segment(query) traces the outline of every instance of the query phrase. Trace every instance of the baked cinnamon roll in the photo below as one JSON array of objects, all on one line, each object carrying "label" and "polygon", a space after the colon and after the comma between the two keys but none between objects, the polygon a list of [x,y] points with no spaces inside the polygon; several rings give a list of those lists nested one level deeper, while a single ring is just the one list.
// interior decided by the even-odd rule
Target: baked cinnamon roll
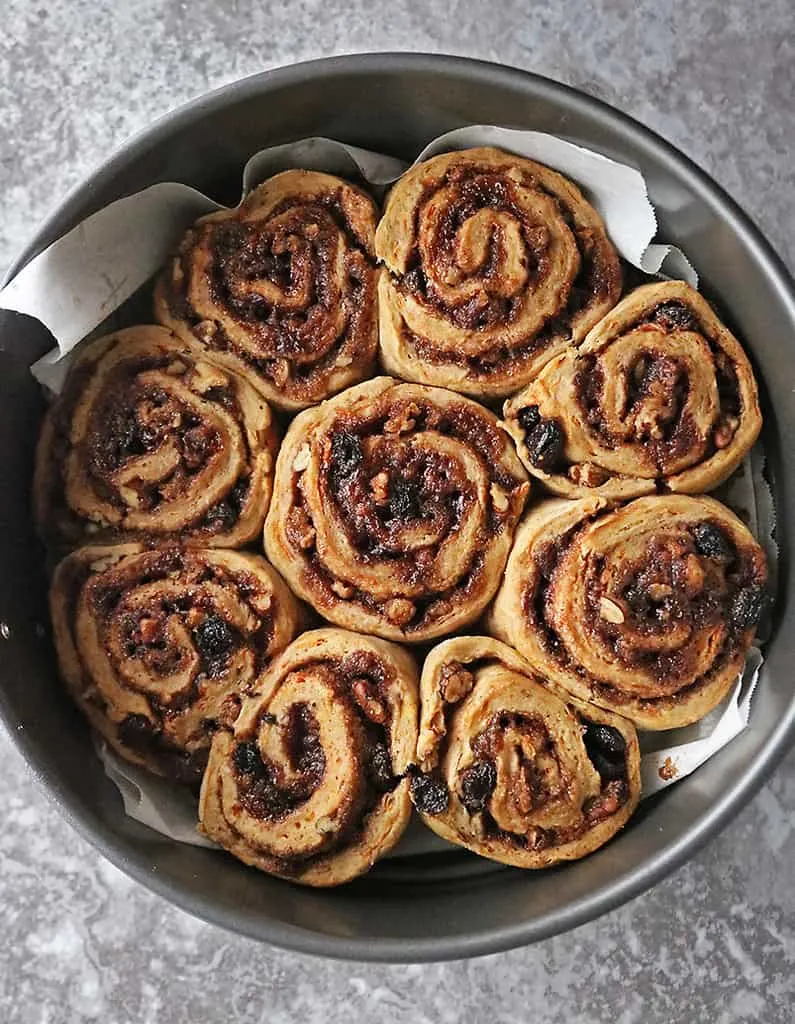
[{"label": "baked cinnamon roll", "polygon": [[287,648],[259,681],[256,694],[247,699],[233,729],[220,730],[215,737],[199,800],[201,827],[206,834],[245,863],[293,881],[312,886],[334,886],[362,874],[395,845],[407,825],[411,812],[408,769],[415,755],[418,714],[418,672],[409,654],[394,644],[337,629],[322,629],[305,633]]},{"label": "baked cinnamon roll", "polygon": [[635,728],[626,719],[573,697],[553,684],[535,676],[527,662],[508,646],[485,636],[457,637],[440,643],[426,658],[421,681],[422,712],[418,747],[418,771],[412,779],[411,796],[425,823],[441,837],[491,859],[522,868],[542,868],[583,857],[602,846],[624,826],[638,804],[640,792],[639,748]]},{"label": "baked cinnamon roll", "polygon": [[744,524],[724,506],[710,497],[648,496],[611,511],[601,498],[546,502],[534,508],[519,528],[504,579],[488,617],[490,632],[513,645],[542,677],[555,682],[579,698],[619,712],[643,729],[667,729],[696,722],[720,702],[737,678],[767,603],[765,555]]},{"label": "baked cinnamon roll", "polygon": [[524,470],[495,416],[470,400],[441,389],[422,387],[382,376],[348,390],[319,407],[300,413],[288,430],[277,461],[274,498],[265,528],[265,547],[270,559],[297,593],[327,619],[339,625],[391,639],[418,642],[442,636],[474,620],[493,596],[504,568],[516,524],[529,491]]},{"label": "baked cinnamon roll", "polygon": [[57,567],[50,590],[51,618],[60,671],[73,697],[90,722],[120,756],[155,773],[185,782],[198,783],[207,759],[210,743],[216,728],[234,723],[243,698],[273,656],[287,645],[299,628],[299,606],[282,580],[260,556],[238,552],[168,547],[148,550],[137,544],[112,547],[89,546],[73,552]]},{"label": "baked cinnamon roll", "polygon": [[570,349],[550,361],[524,390],[504,404],[505,426],[514,438],[524,465],[554,493],[568,498],[596,494],[611,499],[624,499],[654,492],[656,487],[673,492],[697,493],[715,488],[738,466],[758,436],[762,423],[753,371],[743,349],[698,292],[680,280],[644,285],[628,295],[591,330],[578,350]]},{"label": "baked cinnamon roll", "polygon": [[245,375],[275,407],[287,410],[303,409],[370,375],[377,350],[376,275],[374,244],[377,210],[373,200],[359,188],[329,174],[292,169],[276,175],[253,190],[236,208],[203,216],[187,234],[161,276],[155,293],[155,317],[186,341],[199,342],[216,363]]},{"label": "baked cinnamon roll", "polygon": [[34,485],[34,512],[42,537],[54,546],[123,540],[176,541],[190,545],[238,547],[249,542],[260,533],[271,494],[273,468],[278,441],[270,410],[262,396],[236,374],[213,365],[161,326],[141,326],[123,330],[94,342],[82,350],[71,369],[64,390],[46,415],[37,451]]},{"label": "baked cinnamon roll", "polygon": [[386,370],[408,380],[450,388],[474,396],[503,396],[519,390],[549,358],[582,338],[618,300],[621,288],[620,263],[598,214],[569,180],[540,164],[491,148],[479,148],[437,156],[410,169],[393,188],[376,235],[376,252],[389,271],[379,282],[381,355]]}]

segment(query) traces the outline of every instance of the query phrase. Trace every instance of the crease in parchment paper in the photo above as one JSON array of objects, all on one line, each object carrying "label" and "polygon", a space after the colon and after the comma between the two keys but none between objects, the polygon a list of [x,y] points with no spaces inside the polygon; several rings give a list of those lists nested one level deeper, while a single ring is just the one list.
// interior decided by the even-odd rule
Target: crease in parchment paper
[{"label": "crease in parchment paper", "polygon": [[[157,184],[111,204],[90,217],[31,261],[0,293],[0,307],[37,317],[52,333],[58,345],[30,368],[37,380],[54,393],[60,392],[72,350],[158,272],[194,220],[221,207],[216,202],[188,186],[170,182]],[[417,162],[439,152],[485,145],[496,146],[544,163],[574,180],[605,220],[608,233],[624,259],[647,273],[682,278],[697,287],[698,278],[684,254],[672,246],[653,242],[658,223],[640,171],[558,137],[491,126],[475,126],[452,131],[432,141],[417,158]],[[744,674],[723,704],[698,725],[664,734],[643,734],[644,798],[687,775],[746,727],[761,662],[759,651],[753,651]],[[323,171],[365,183],[379,199],[407,166],[399,160],[328,139],[314,138],[264,150],[251,156],[242,174],[242,194],[274,174],[295,167]],[[197,831],[197,799],[190,789],[159,778],[122,760],[100,739],[95,742],[106,773],[120,791],[126,814],[167,839],[199,846],[214,846]],[[763,456],[757,452],[756,463],[751,456],[727,500],[776,555],[772,535],[772,498],[762,474]],[[408,856],[450,849],[450,845],[415,821],[391,856]],[[654,750],[662,735],[666,746]]]}]

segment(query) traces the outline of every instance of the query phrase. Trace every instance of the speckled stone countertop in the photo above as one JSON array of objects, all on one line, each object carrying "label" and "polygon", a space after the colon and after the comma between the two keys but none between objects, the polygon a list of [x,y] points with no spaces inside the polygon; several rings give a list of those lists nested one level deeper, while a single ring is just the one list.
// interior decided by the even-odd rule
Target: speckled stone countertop
[{"label": "speckled stone countertop", "polygon": [[[532,948],[470,962],[406,968],[324,962],[264,948],[194,920],[128,880],[72,832],[32,781],[22,760],[0,728],[0,1020],[7,1024],[151,1024],[369,1022],[419,1024],[439,1021],[610,1024],[673,1022],[791,1022],[795,1012],[795,756],[790,755],[749,808],[689,865],[649,893],[604,919]],[[794,265],[795,13],[791,0],[640,0],[559,1],[549,6],[513,0],[390,0],[289,0],[272,4],[253,0],[4,0],[0,12],[0,267],[4,267],[49,208],[126,137],[172,106],[240,76],[309,56],[387,48],[453,51],[521,66],[581,87],[638,117],[701,163],[750,212],[792,269]]]}]

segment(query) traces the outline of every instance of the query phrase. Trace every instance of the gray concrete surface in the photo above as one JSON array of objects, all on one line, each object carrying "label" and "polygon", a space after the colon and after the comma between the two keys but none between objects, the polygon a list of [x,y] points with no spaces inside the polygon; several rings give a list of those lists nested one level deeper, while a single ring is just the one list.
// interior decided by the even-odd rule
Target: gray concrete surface
[{"label": "gray concrete surface", "polygon": [[[795,756],[790,756],[751,806],[692,863],[651,892],[598,922],[533,948],[471,962],[408,969],[322,962],[256,946],[191,919],[126,879],[76,836],[37,789],[6,735],[0,736],[0,1020],[9,1024],[150,1024],[368,1022],[419,1024],[441,1021],[579,1024],[789,1022],[795,1018]],[[1,0],[0,19],[0,269],[48,210],[119,142],[161,113],[204,90],[261,69],[311,56],[382,48],[455,51],[521,66],[575,84],[615,104],[665,135],[714,175],[751,213],[792,268],[795,263],[795,77],[795,12],[791,0],[665,0],[535,3],[512,0],[348,0],[259,0]]]}]

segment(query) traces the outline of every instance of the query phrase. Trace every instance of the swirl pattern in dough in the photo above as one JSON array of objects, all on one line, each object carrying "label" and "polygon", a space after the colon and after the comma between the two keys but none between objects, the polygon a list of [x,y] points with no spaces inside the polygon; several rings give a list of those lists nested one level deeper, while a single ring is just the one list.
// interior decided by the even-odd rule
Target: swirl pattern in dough
[{"label": "swirl pattern in dough", "polygon": [[697,493],[715,488],[738,466],[758,436],[762,423],[753,371],[743,349],[698,292],[680,280],[644,285],[628,295],[590,332],[581,346],[556,356],[521,393],[505,402],[505,423],[528,470],[557,495],[573,498],[596,494],[614,501],[655,492],[655,488],[676,492]]},{"label": "swirl pattern in dough", "polygon": [[155,298],[156,318],[186,340],[200,343],[215,362],[244,374],[277,409],[303,409],[366,377],[373,368],[377,347],[376,278],[374,244],[377,210],[373,200],[359,188],[329,174],[292,169],[276,175],[253,190],[238,207],[203,216],[188,233],[158,282]]},{"label": "swirl pattern in dough", "polygon": [[422,714],[418,747],[418,773],[412,778],[412,797],[426,824],[443,838],[497,861],[523,868],[542,868],[583,857],[602,846],[627,822],[637,805],[640,793],[639,747],[635,728],[625,718],[572,697],[554,684],[535,677],[529,665],[509,646],[487,637],[456,637],[439,644],[426,658],[421,681]]},{"label": "swirl pattern in dough", "polygon": [[256,693],[246,701],[233,730],[220,730],[214,740],[200,799],[200,826],[207,835],[244,862],[272,874],[310,886],[337,886],[365,872],[397,843],[412,813],[407,772],[415,756],[418,715],[418,672],[409,654],[395,644],[331,628],[307,632],[287,648],[260,680]]},{"label": "swirl pattern in dough", "polygon": [[57,567],[50,590],[51,617],[59,665],[70,692],[93,726],[123,758],[159,774],[184,782],[199,783],[215,729],[234,722],[243,698],[273,655],[284,648],[300,628],[299,606],[284,583],[262,557],[241,552],[171,547],[148,550],[137,544],[110,547],[88,546],[71,553]]},{"label": "swirl pattern in dough", "polygon": [[514,646],[544,678],[552,680],[577,697],[618,712],[645,729],[668,729],[696,722],[719,703],[737,679],[767,603],[765,555],[744,524],[722,504],[712,498],[674,495],[641,497],[613,511],[597,497],[570,502],[555,500],[537,505],[520,526],[502,584],[489,613],[490,632]]},{"label": "swirl pattern in dough", "polygon": [[198,546],[241,547],[260,533],[271,495],[272,475],[278,441],[270,410],[262,396],[236,374],[212,364],[161,326],[143,326],[121,330],[83,348],[70,371],[64,391],[47,413],[39,441],[34,482],[34,512],[42,536],[54,546],[125,540],[159,541],[165,539]]},{"label": "swirl pattern in dough", "polygon": [[444,635],[474,620],[495,593],[528,490],[527,478],[510,442],[492,413],[466,398],[445,390],[408,384],[380,376],[297,416],[287,433],[277,461],[274,500],[264,529],[268,556],[298,595],[334,624],[391,639],[418,642]]},{"label": "swirl pattern in dough", "polygon": [[412,168],[394,185],[376,235],[376,252],[389,271],[379,282],[380,327],[382,360],[387,371],[408,380],[445,387],[475,396],[503,396],[521,389],[544,362],[572,342],[577,342],[618,301],[621,287],[620,263],[598,214],[571,182],[547,167],[490,147],[439,155]]}]

